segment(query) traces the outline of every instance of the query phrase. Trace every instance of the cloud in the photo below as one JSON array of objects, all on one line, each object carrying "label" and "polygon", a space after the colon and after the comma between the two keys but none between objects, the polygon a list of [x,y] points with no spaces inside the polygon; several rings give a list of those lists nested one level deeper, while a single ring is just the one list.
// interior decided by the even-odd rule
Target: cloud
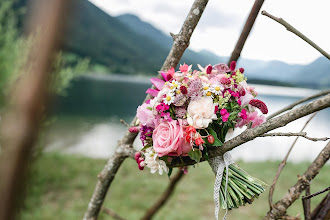
[{"label": "cloud", "polygon": [[206,8],[200,20],[199,27],[200,28],[205,30],[206,29],[210,27],[215,28],[217,27],[222,28],[228,28],[233,27],[239,24],[239,19],[235,17],[235,15],[221,11],[221,10],[214,8]]}]

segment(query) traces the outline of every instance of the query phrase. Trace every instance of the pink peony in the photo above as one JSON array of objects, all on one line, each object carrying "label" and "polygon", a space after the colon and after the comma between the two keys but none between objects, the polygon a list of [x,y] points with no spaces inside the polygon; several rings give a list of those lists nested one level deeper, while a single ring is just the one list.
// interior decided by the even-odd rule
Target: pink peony
[{"label": "pink peony", "polygon": [[[161,157],[166,155],[173,156],[177,156],[181,155],[186,156],[187,154],[191,149],[191,147],[189,143],[185,143],[184,134],[184,128],[183,130],[182,120],[178,119],[177,121],[175,120],[170,121],[172,122],[166,121],[165,121],[161,123],[157,126],[153,132],[153,148],[156,153]],[[179,124],[176,123],[179,122]]]},{"label": "pink peony", "polygon": [[155,117],[153,114],[152,109],[151,111],[152,105],[150,104],[145,103],[143,104],[137,108],[137,117],[140,121],[141,124],[150,127],[154,128],[154,123],[153,121]]},{"label": "pink peony", "polygon": [[230,70],[227,65],[228,64],[221,63],[216,65],[215,65],[212,67],[218,71],[218,73],[222,73],[223,74],[230,71]]},{"label": "pink peony", "polygon": [[187,120],[189,124],[190,125],[198,129],[207,128],[212,121],[217,119],[217,117],[215,113],[215,107],[216,105],[211,97],[200,97],[199,99],[192,101],[189,103],[187,111],[188,111],[188,116]]}]

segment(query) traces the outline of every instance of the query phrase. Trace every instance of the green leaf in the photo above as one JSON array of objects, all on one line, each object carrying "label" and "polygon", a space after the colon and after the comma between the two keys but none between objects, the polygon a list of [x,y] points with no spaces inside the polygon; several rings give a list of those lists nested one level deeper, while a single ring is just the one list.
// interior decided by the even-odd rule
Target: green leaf
[{"label": "green leaf", "polygon": [[211,128],[206,129],[208,130],[209,134],[213,136],[215,139],[214,143],[212,144],[209,143],[207,139],[208,138],[203,138],[206,144],[210,146],[222,146],[223,144],[218,138],[217,133]]},{"label": "green leaf", "polygon": [[148,110],[152,110],[152,107],[147,107]]},{"label": "green leaf", "polygon": [[150,147],[151,147],[151,145],[147,145],[143,147],[140,151],[143,151]]},{"label": "green leaf", "polygon": [[202,154],[200,150],[198,149],[195,149],[191,150],[189,153],[188,151],[188,156],[193,160],[194,160],[198,163],[202,157]]}]

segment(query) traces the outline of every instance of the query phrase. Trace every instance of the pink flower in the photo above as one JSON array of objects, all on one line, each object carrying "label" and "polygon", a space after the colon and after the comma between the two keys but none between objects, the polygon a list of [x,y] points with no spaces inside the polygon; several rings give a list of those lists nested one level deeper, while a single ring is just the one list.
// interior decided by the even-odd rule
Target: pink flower
[{"label": "pink flower", "polygon": [[161,104],[157,105],[156,110],[159,112],[163,112],[167,110],[169,110],[169,105],[168,105],[164,103],[159,103]]},{"label": "pink flower", "polygon": [[179,68],[182,73],[188,72],[189,70],[189,66],[188,65],[184,63],[184,65],[181,65],[181,63]]},{"label": "pink flower", "polygon": [[226,109],[222,109],[221,108],[220,113],[222,117],[223,122],[226,122],[228,119],[230,115]]},{"label": "pink flower", "polygon": [[247,119],[247,116],[246,109],[242,109],[240,113],[237,115],[244,120],[245,119]]},{"label": "pink flower", "polygon": [[251,127],[253,128],[261,124],[266,121],[265,117],[263,115],[259,116],[258,115],[257,111],[255,111],[253,112],[248,114],[247,116],[247,120],[252,122],[252,126]]},{"label": "pink flower", "polygon": [[227,65],[228,64],[222,63],[215,65],[212,67],[219,72],[217,73],[221,73],[223,74],[230,71],[230,70]]},{"label": "pink flower", "polygon": [[153,121],[155,117],[152,112],[152,105],[150,104],[145,103],[143,104],[137,108],[137,117],[140,121],[141,124],[150,127],[154,128],[154,123]]},{"label": "pink flower", "polygon": [[176,70],[172,67],[166,72],[164,72],[160,71],[160,73],[163,77],[165,81],[168,81],[172,79],[174,75],[175,71]]},{"label": "pink flower", "polygon": [[[191,147],[189,143],[185,143],[184,135],[184,131],[182,123],[182,120],[178,119],[180,120],[173,120],[170,122],[166,121],[161,123],[157,126],[153,132],[153,148],[157,154],[161,157],[166,155],[173,156],[177,156],[181,155],[186,156],[187,154],[191,149]],[[178,122],[179,124],[176,123]]]}]

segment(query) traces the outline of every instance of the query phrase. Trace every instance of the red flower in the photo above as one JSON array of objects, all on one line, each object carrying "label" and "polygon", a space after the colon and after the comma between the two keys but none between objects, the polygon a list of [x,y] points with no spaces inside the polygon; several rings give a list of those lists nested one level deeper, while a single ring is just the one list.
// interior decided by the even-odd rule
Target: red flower
[{"label": "red flower", "polygon": [[187,94],[187,87],[185,86],[181,86],[180,89],[181,93],[183,94]]},{"label": "red flower", "polygon": [[230,65],[230,69],[231,71],[235,70],[236,66],[236,61],[232,61]]},{"label": "red flower", "polygon": [[266,105],[263,101],[257,99],[253,99],[248,103],[251,105],[259,109],[260,109],[263,114],[267,114],[268,113],[268,109]]},{"label": "red flower", "polygon": [[192,126],[190,126],[186,128],[186,133],[188,134],[192,133],[196,133],[196,129]]},{"label": "red flower", "polygon": [[206,142],[200,137],[195,140],[195,144],[199,146],[200,145]]},{"label": "red flower", "polygon": [[223,84],[227,85],[231,84],[231,80],[228,78],[224,77],[220,79],[220,82]]}]

